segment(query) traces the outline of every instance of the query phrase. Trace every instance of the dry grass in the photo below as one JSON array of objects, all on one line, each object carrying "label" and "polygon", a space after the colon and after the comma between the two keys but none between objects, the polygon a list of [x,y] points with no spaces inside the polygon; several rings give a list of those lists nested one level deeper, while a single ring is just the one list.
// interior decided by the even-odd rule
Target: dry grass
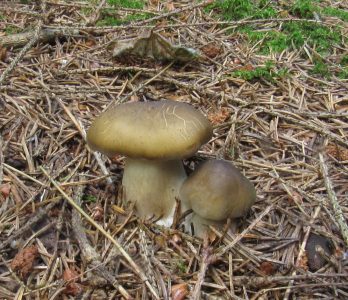
[{"label": "dry grass", "polygon": [[[144,11],[154,13],[152,19],[112,28],[93,27],[99,17],[104,1],[85,14],[85,2],[40,1],[30,4],[3,1],[0,12],[4,17],[0,22],[0,30],[9,24],[21,30],[31,27],[34,32],[20,48],[10,47],[0,49],[0,267],[0,299],[66,299],[80,296],[84,299],[132,299],[169,298],[172,292],[196,299],[348,299],[347,237],[344,232],[348,213],[347,199],[348,181],[348,110],[348,82],[334,77],[324,79],[310,73],[314,55],[311,48],[283,52],[273,56],[277,67],[287,67],[290,75],[270,80],[262,78],[249,82],[231,75],[234,70],[249,70],[263,65],[272,57],[258,54],[256,47],[247,44],[242,35],[222,27],[203,10],[204,3],[193,8],[183,1],[158,5],[151,0]],[[109,159],[87,150],[84,134],[93,119],[111,103],[167,99],[189,102],[208,116],[215,126],[214,137],[196,156],[185,161],[188,171],[199,161],[216,157],[232,160],[256,186],[257,201],[248,216],[242,220],[235,236],[216,232],[204,243],[183,233],[177,229],[164,229],[137,219],[120,201],[123,157]],[[106,46],[114,39],[137,36],[141,29],[155,25],[158,32],[174,42],[200,49],[204,57],[196,63],[170,66],[148,60],[131,59],[115,61]],[[322,254],[323,266],[312,272],[308,270],[310,256],[305,250],[312,232],[325,237],[332,243],[333,255]],[[48,27],[61,30],[62,35],[44,42],[40,33]],[[286,21],[262,20],[259,27],[266,28]],[[70,205],[72,199],[87,213],[86,218]],[[345,53],[347,48],[336,48],[332,60]],[[120,14],[133,13],[132,9],[123,9]],[[334,20],[327,18],[327,24],[335,24]]]}]

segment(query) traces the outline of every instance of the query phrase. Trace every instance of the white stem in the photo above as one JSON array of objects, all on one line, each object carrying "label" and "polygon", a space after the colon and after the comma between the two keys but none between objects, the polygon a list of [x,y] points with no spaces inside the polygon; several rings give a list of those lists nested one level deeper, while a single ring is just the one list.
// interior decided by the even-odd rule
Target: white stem
[{"label": "white stem", "polygon": [[139,159],[133,159],[127,158],[125,165],[123,178],[124,198],[127,202],[135,202],[137,213],[141,218],[162,217],[158,224],[168,227],[172,224],[175,205],[175,198],[178,198],[180,188],[183,182],[187,177],[182,164],[181,160],[161,161],[155,161]]},{"label": "white stem", "polygon": [[[194,233],[194,235],[198,237],[203,238],[209,233],[209,226],[212,226],[221,231],[223,230],[227,222],[227,220],[218,221],[210,220],[201,217],[197,214],[195,212],[191,212],[193,213],[185,220],[185,228],[188,233],[193,234],[192,230],[191,229],[191,222],[193,227]],[[236,221],[232,219],[229,225],[228,231],[235,232],[236,232],[237,226],[235,225],[237,225]]]}]

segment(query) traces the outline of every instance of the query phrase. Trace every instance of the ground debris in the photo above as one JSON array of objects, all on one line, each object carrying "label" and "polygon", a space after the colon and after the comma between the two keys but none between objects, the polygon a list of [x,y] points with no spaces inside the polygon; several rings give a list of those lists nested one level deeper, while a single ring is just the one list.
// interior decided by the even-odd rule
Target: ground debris
[{"label": "ground debris", "polygon": [[[128,1],[124,0],[86,1],[0,1],[0,177],[0,299],[54,299],[76,298],[144,299],[157,298],[249,299],[347,299],[348,290],[347,237],[347,195],[348,167],[347,163],[348,93],[347,20],[342,1],[267,1],[266,6],[259,1]],[[192,157],[183,159],[188,175],[203,161],[218,158],[230,159],[254,185],[257,192],[257,200],[248,214],[236,222],[236,232],[222,232],[212,227],[206,243],[186,233],[179,213],[172,228],[164,229],[149,220],[139,220],[122,201],[122,180],[125,158],[121,155],[109,158],[92,151],[86,146],[85,134],[94,118],[113,104],[134,101],[159,101],[165,99],[189,103],[209,118],[214,127],[213,138]],[[113,57],[114,44],[126,41],[144,46],[138,51],[146,54],[143,32],[147,32],[148,41],[163,47],[151,53],[152,57],[134,57],[127,52],[120,57]],[[185,59],[181,64],[152,59],[158,54],[166,56],[183,50]],[[316,244],[313,234],[330,241],[328,248]],[[191,60],[191,52],[179,45],[199,50],[200,58]],[[68,203],[67,197],[92,219],[87,219]],[[126,259],[114,245],[119,245],[128,255]]]},{"label": "ground debris", "polygon": [[10,265],[11,269],[17,273],[22,278],[26,278],[33,269],[35,260],[38,256],[38,250],[37,246],[33,245],[22,249],[16,255],[13,259]]}]

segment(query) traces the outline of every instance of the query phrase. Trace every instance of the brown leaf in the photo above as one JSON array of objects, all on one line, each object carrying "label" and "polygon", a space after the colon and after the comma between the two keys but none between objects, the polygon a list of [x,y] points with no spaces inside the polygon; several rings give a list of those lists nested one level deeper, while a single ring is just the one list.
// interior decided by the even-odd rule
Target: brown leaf
[{"label": "brown leaf", "polygon": [[337,159],[337,160],[342,161],[348,160],[348,149],[345,148],[335,144],[329,144],[326,148],[326,152],[327,154],[332,156]]},{"label": "brown leaf", "polygon": [[157,235],[155,236],[155,240],[156,248],[159,249],[165,249],[167,245],[167,243],[165,237],[161,235]]},{"label": "brown leaf", "polygon": [[188,289],[188,285],[185,283],[180,283],[182,284],[177,284],[172,286],[171,293],[172,300],[181,300],[185,299],[185,298],[188,294],[189,293]]},{"label": "brown leaf", "polygon": [[6,199],[9,195],[11,191],[11,186],[8,182],[7,184],[0,185],[0,194]]},{"label": "brown leaf", "polygon": [[150,8],[154,8],[156,9],[160,2],[159,0],[149,0],[148,3],[149,8],[152,7]]},{"label": "brown leaf", "polygon": [[181,236],[180,235],[175,233],[176,234],[173,234],[171,238],[172,238],[173,241],[177,244],[181,244],[182,240]]},{"label": "brown leaf", "polygon": [[86,46],[88,47],[92,47],[96,45],[96,41],[93,39],[88,39],[85,43]]},{"label": "brown leaf", "polygon": [[3,47],[0,46],[0,61],[4,61],[3,62],[6,60],[7,56],[7,49]]},{"label": "brown leaf", "polygon": [[104,216],[104,211],[103,207],[98,204],[94,208],[93,206],[92,213],[92,218],[96,221],[102,221]]},{"label": "brown leaf", "polygon": [[303,197],[298,193],[296,191],[292,191],[291,194],[288,199],[289,203],[293,204],[293,203],[301,205],[303,202]]},{"label": "brown leaf", "polygon": [[214,46],[213,42],[202,47],[201,50],[206,56],[210,58],[214,58],[220,54],[221,54],[222,50],[221,47],[219,47],[215,45]]},{"label": "brown leaf", "polygon": [[173,44],[165,38],[167,32],[162,32],[159,34],[152,31],[145,31],[137,37],[130,39],[118,40],[113,43],[113,57],[120,59],[124,59],[127,57],[145,58],[152,59],[156,61],[175,61],[185,63],[194,60],[199,57],[199,53],[192,48],[188,48],[183,46]]},{"label": "brown leaf", "polygon": [[126,211],[121,207],[116,205],[112,205],[111,207],[113,211],[117,213],[117,214],[126,215],[127,215]]},{"label": "brown leaf", "polygon": [[29,273],[32,270],[34,261],[38,255],[38,250],[37,246],[33,245],[28,247],[27,247],[18,252],[12,261],[10,267],[11,265],[12,270],[17,272],[21,278],[25,278]]},{"label": "brown leaf", "polygon": [[69,268],[67,268],[63,273],[63,280],[67,282],[70,281],[76,281],[76,279],[77,279],[79,275],[76,271],[76,270]]},{"label": "brown leaf", "polygon": [[229,109],[222,107],[220,111],[209,113],[208,118],[213,125],[217,125],[222,123],[225,122],[228,117],[229,117],[230,113]]},{"label": "brown leaf", "polygon": [[237,69],[240,71],[253,71],[255,68],[250,64],[246,64],[248,65],[242,66],[239,68]]},{"label": "brown leaf", "polygon": [[342,258],[344,255],[344,250],[342,248],[338,247],[336,247],[334,253],[334,257],[335,255],[336,259],[342,259]]},{"label": "brown leaf", "polygon": [[268,261],[265,261],[261,263],[260,267],[260,271],[266,275],[266,276],[273,275],[275,273],[276,269],[273,263]]},{"label": "brown leaf", "polygon": [[68,268],[64,271],[63,276],[63,280],[68,283],[67,284],[66,287],[64,291],[65,294],[75,296],[79,294],[82,290],[82,289],[81,285],[76,282],[79,278],[79,275],[76,270],[71,268]]},{"label": "brown leaf", "polygon": [[175,10],[175,7],[173,1],[170,1],[165,4],[165,8],[169,11],[171,11]]},{"label": "brown leaf", "polygon": [[301,268],[306,271],[308,270],[308,258],[306,253],[303,253],[299,261],[298,266],[300,268]]}]

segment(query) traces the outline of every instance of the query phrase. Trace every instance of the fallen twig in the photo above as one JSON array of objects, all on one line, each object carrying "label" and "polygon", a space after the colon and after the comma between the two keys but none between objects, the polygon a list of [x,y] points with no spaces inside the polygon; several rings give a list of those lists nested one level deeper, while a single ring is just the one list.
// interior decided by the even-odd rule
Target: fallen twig
[{"label": "fallen twig", "polygon": [[323,176],[328,197],[332,205],[334,212],[334,217],[335,217],[340,229],[343,239],[345,243],[346,247],[348,247],[348,227],[341,207],[338,201],[331,182],[328,172],[328,168],[323,155],[322,153],[319,153],[319,158],[321,170]]},{"label": "fallen twig", "polygon": [[2,250],[7,246],[13,241],[19,237],[25,232],[30,229],[33,225],[37,223],[49,214],[47,213],[62,199],[56,199],[50,203],[37,213],[37,214],[33,216],[24,224],[18,230],[11,234],[11,236],[5,240],[5,241],[0,244],[0,250]]},{"label": "fallen twig", "polygon": [[190,299],[197,300],[201,299],[201,287],[204,281],[205,276],[208,268],[210,264],[214,261],[215,257],[213,253],[212,248],[206,245],[205,245],[202,250],[202,256],[200,269],[198,274],[198,278],[195,285],[194,289],[192,293],[192,298]]},{"label": "fallen twig", "polygon": [[[4,47],[20,47],[30,42],[35,38],[36,30],[32,30],[34,31],[29,31],[0,37],[0,45]],[[61,29],[49,28],[43,28],[29,48],[37,41],[44,42],[48,42],[55,39],[56,37],[71,36],[78,36],[78,30]]]},{"label": "fallen twig", "polygon": [[146,275],[143,272],[118,242],[102,227],[96,222],[86,213],[84,211],[80,206],[76,204],[74,200],[63,191],[56,181],[51,178],[43,167],[40,167],[41,170],[45,175],[62,195],[69,203],[71,205],[90,223],[97,229],[107,238],[111,241],[114,245],[124,257],[133,269],[144,282],[151,293],[155,299],[159,299],[159,297],[154,289],[149,282]]},{"label": "fallen twig", "polygon": [[15,68],[18,63],[24,56],[27,51],[39,40],[41,30],[42,22],[40,19],[33,34],[30,39],[25,46],[18,54],[16,57],[4,71],[1,75],[0,78],[0,86],[2,85],[6,78],[9,74]]},{"label": "fallen twig", "polygon": [[[83,227],[81,218],[79,212],[76,210],[72,210],[72,228],[82,253],[83,257],[96,275],[105,279],[116,289],[121,293],[121,295],[127,299],[132,299],[128,292],[119,284],[117,280],[105,267],[101,261],[101,257],[97,252],[90,244],[87,237],[85,230]],[[75,193],[75,197],[77,205],[80,205],[80,199],[82,196],[83,190],[83,186],[79,186]]]}]

